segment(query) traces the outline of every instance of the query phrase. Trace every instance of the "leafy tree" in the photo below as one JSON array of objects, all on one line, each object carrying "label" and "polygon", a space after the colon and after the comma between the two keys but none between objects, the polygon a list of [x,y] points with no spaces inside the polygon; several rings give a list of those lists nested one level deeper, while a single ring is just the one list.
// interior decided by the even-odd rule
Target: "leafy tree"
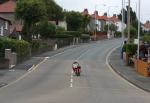
[{"label": "leafy tree", "polygon": [[53,37],[56,33],[56,29],[55,25],[54,25],[50,23],[49,23],[45,20],[46,21],[42,21],[37,24],[34,29],[34,33],[36,34],[40,34],[41,38],[45,39]]},{"label": "leafy tree", "polygon": [[71,11],[70,12],[66,12],[66,16],[65,14],[66,18],[67,26],[69,27],[67,27],[69,31],[78,31],[80,29],[82,22],[82,16],[79,12]]},{"label": "leafy tree", "polygon": [[26,40],[30,41],[32,38],[31,39],[32,35],[31,37],[32,32],[32,28],[37,22],[41,21],[41,20],[46,18],[46,11],[45,4],[40,0],[20,0],[18,1],[17,2],[17,6],[15,12],[16,10],[15,15],[17,19],[19,19],[23,20],[24,24],[23,29],[23,38]]},{"label": "leafy tree", "polygon": [[[115,31],[116,32],[118,28],[116,28],[118,27],[113,24],[110,24],[109,27],[110,32],[111,31]],[[107,31],[108,31],[108,25],[105,25],[104,30]]]},{"label": "leafy tree", "polygon": [[90,17],[87,15],[83,16],[82,15],[82,20],[81,29],[80,27],[81,32],[87,32],[87,25],[88,25],[90,21]]},{"label": "leafy tree", "polygon": [[58,22],[58,20],[63,20],[64,19],[64,15],[62,7],[61,7],[53,0],[42,0],[45,4],[46,6],[48,18],[51,20],[54,20]]},{"label": "leafy tree", "polygon": [[[137,37],[137,29],[131,25],[130,28],[130,35],[131,33],[130,38],[132,39]],[[125,32],[127,38],[127,33],[128,35],[127,31],[128,33],[128,27],[127,29],[126,27]]]},{"label": "leafy tree", "polygon": [[[119,19],[122,20],[122,12],[124,12],[124,23],[127,24],[127,16],[128,6],[126,7],[127,9],[125,9],[121,10],[121,12],[118,16]],[[137,19],[138,20],[136,16],[136,12],[133,11],[131,7],[130,9],[130,11],[131,19],[130,17],[131,22],[131,26],[134,22],[135,24],[135,20],[137,23]]]}]

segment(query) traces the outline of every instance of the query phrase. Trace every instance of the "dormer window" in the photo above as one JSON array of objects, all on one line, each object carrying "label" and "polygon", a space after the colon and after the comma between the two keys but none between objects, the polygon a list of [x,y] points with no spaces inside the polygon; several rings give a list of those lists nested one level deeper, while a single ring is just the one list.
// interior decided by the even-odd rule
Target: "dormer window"
[{"label": "dormer window", "polygon": [[8,23],[9,22],[5,21],[5,29],[8,30]]}]

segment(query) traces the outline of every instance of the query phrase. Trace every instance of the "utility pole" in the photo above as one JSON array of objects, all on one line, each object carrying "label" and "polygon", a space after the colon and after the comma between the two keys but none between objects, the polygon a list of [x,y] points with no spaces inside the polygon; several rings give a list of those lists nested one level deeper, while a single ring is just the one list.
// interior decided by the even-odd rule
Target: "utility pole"
[{"label": "utility pole", "polygon": [[138,57],[137,57],[139,60],[139,55],[140,43],[140,23],[141,15],[140,17],[141,13],[141,10],[140,12],[141,6],[141,0],[139,0],[139,4],[138,2],[139,6],[138,11],[138,49],[137,53]]},{"label": "utility pole", "polygon": [[128,43],[130,43],[130,0],[128,0],[128,23],[127,21],[128,27]]},{"label": "utility pole", "polygon": [[122,42],[124,42],[124,0],[122,0]]}]

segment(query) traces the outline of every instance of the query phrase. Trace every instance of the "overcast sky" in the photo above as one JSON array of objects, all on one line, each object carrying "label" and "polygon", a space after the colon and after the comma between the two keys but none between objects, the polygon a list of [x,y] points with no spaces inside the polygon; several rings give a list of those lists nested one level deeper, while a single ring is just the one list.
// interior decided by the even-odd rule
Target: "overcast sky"
[{"label": "overcast sky", "polygon": [[[85,9],[83,8],[87,8],[89,11],[91,15],[95,9],[96,6],[96,8],[99,12],[100,16],[101,15],[105,12],[108,12],[108,9],[110,7],[110,8],[109,12],[110,11],[110,15],[113,15],[114,13],[118,13],[116,14],[120,13],[121,8],[122,0],[55,0],[57,3],[65,9],[69,10],[82,11]],[[144,22],[147,20],[150,20],[150,0],[141,0],[141,21]],[[136,11],[136,4],[138,7],[138,1],[140,0],[131,0],[131,5],[134,11]],[[109,6],[119,6],[117,7],[111,7]],[[126,6],[128,1],[129,0],[126,0]],[[103,6],[104,3],[107,6]]]}]

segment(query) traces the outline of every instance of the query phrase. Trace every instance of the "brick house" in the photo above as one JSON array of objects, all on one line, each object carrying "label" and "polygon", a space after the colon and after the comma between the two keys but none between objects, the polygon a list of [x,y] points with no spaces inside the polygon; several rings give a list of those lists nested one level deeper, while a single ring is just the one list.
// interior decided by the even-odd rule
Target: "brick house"
[{"label": "brick house", "polygon": [[[22,23],[19,21],[15,20],[15,15],[16,1],[14,0],[9,0],[7,1],[2,4],[0,4],[0,17],[1,17],[7,20],[11,21],[12,25],[10,27],[10,34],[15,34],[15,37],[16,35],[18,39],[20,32],[21,30],[22,32]],[[18,30],[19,27],[19,31],[15,31]]]}]

